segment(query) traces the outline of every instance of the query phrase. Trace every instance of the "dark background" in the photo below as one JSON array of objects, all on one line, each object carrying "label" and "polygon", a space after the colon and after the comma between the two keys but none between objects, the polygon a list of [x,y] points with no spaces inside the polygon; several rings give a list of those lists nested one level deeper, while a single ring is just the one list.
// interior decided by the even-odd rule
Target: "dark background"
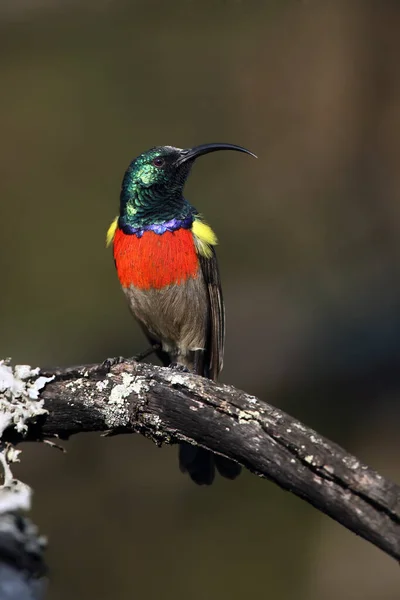
[{"label": "dark background", "polygon": [[[270,401],[337,441],[386,476],[399,480],[400,304],[400,3],[393,1],[226,1],[4,0],[0,4],[0,224],[1,230],[0,357],[12,356],[14,362],[45,366],[100,361],[108,356],[133,354],[144,349],[144,340],[129,313],[115,274],[111,253],[104,248],[105,230],[117,212],[120,182],[130,159],[153,145],[169,144],[184,147],[207,142],[229,142],[245,145],[259,155],[258,161],[240,154],[220,153],[198,160],[186,188],[186,196],[206,215],[220,237],[219,255],[227,309],[227,341],[224,380]],[[176,448],[158,449],[147,440],[131,436],[108,439],[89,434],[69,441],[66,456],[46,446],[26,446],[16,474],[35,488],[33,518],[50,539],[51,599],[94,598],[236,599],[262,597],[278,600],[398,600],[400,573],[397,563],[287,492],[246,472],[236,483],[219,480],[210,489],[197,488],[177,470]]]}]

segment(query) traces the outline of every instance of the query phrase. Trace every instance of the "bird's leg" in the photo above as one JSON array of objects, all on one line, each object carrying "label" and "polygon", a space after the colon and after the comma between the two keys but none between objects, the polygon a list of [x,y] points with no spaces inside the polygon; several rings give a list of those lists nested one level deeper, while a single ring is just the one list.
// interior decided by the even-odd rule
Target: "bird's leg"
[{"label": "bird's leg", "polygon": [[193,352],[193,369],[194,373],[198,374],[205,375],[204,354],[204,350],[200,349],[202,350],[197,350]]},{"label": "bird's leg", "polygon": [[134,357],[135,362],[140,362],[155,352],[156,352],[161,349],[161,344],[157,343],[151,345],[151,347]]}]

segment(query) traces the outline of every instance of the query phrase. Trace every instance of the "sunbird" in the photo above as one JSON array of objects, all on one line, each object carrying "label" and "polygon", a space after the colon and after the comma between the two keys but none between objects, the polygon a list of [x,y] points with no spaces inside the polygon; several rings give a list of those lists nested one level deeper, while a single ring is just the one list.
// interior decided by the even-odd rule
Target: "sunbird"
[{"label": "sunbird", "polygon": [[[221,150],[233,150],[256,156],[244,147],[230,144],[214,143],[184,149],[168,146],[155,147],[141,154],[130,163],[122,181],[119,216],[113,221],[107,232],[107,245],[113,244],[113,254],[119,280],[131,310],[164,366],[174,366],[216,380],[223,366],[225,327],[225,312],[215,247],[218,237],[200,214],[183,196],[184,185],[196,159],[202,155]],[[229,479],[235,479],[242,469],[237,463],[198,447],[182,442],[179,446],[179,464],[182,472],[187,472],[195,483],[209,485],[213,482],[216,468],[221,475]]]}]

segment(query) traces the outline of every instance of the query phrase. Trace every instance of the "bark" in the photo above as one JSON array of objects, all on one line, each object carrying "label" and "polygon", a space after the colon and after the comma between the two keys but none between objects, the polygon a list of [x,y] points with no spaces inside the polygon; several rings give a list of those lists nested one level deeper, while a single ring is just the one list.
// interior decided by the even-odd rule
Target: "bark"
[{"label": "bark", "polygon": [[[2,440],[15,443],[25,440],[41,440],[53,437],[66,439],[73,434],[98,431],[111,435],[123,433],[139,433],[159,444],[184,441],[201,446],[238,462],[257,475],[267,478],[302,498],[343,525],[395,558],[400,559],[400,487],[383,477],[338,446],[278,409],[231,386],[223,385],[191,374],[128,360],[115,364],[91,365],[42,371],[38,395],[40,407],[38,416],[27,420],[27,431],[17,432],[15,427],[7,427]],[[34,377],[29,385],[36,385]]]}]

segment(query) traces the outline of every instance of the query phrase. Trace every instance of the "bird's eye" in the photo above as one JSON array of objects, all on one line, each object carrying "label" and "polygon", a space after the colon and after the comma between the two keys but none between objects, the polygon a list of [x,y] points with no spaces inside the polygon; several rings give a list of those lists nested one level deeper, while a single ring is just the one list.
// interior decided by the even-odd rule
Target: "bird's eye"
[{"label": "bird's eye", "polygon": [[157,157],[153,159],[153,165],[159,168],[165,165],[165,160],[161,157]]}]

